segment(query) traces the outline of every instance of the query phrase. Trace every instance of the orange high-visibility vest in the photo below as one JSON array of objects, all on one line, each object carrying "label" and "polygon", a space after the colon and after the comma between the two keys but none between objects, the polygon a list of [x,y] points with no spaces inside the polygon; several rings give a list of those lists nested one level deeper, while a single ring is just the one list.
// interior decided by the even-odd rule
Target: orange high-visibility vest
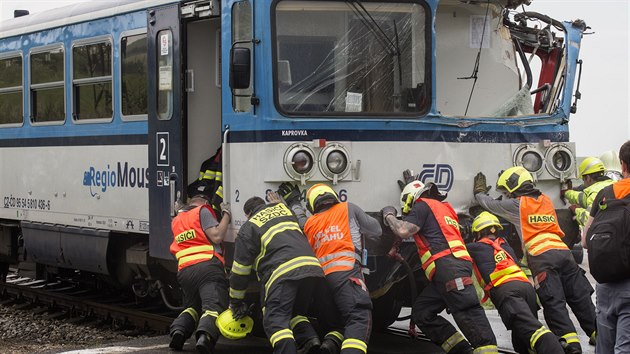
[{"label": "orange high-visibility vest", "polygon": [[207,237],[201,225],[200,216],[200,212],[202,208],[208,209],[216,219],[215,213],[209,205],[203,205],[187,211],[181,212],[172,220],[172,231],[174,239],[170,247],[170,252],[175,256],[178,261],[178,271],[184,268],[200,262],[209,260],[216,256],[224,265],[224,260],[222,256],[215,252],[213,244]]},{"label": "orange high-visibility vest", "polygon": [[355,249],[350,231],[348,209],[348,204],[344,202],[335,204],[329,209],[323,212],[317,213],[308,218],[304,226],[304,232],[316,256],[319,260],[325,275],[327,275],[333,272],[346,271],[353,269],[356,260],[360,260],[359,256]]},{"label": "orange high-visibility vest", "polygon": [[556,249],[568,250],[568,248],[561,238],[565,235],[558,225],[556,212],[550,199],[542,193],[537,199],[526,196],[519,197],[520,201],[519,205],[522,236],[523,240],[524,248],[528,254],[535,256],[539,255],[549,250]]},{"label": "orange high-visibility vest", "polygon": [[[480,301],[484,302],[488,299],[490,289],[511,281],[520,281],[530,283],[526,275],[508,252],[504,250],[501,246],[505,242],[502,238],[498,238],[493,241],[487,238],[483,238],[477,242],[486,244],[493,247],[494,252],[493,257],[495,261],[495,268],[489,275],[490,282],[484,286],[484,298]],[[481,282],[484,279],[475,266],[475,269]]]},{"label": "orange high-visibility vest", "polygon": [[414,239],[418,249],[422,267],[428,279],[432,280],[435,270],[435,260],[451,254],[455,257],[473,262],[466,248],[460,233],[457,215],[449,203],[443,202],[428,198],[424,199],[419,198],[416,202],[423,201],[427,204],[433,213],[448,244],[449,248],[432,255],[430,242],[423,236],[419,234],[414,234]]}]

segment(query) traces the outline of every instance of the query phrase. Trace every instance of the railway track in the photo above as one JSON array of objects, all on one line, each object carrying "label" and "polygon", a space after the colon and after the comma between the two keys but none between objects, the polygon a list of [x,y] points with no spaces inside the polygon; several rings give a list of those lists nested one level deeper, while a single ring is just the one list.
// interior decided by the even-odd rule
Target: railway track
[{"label": "railway track", "polygon": [[[5,283],[0,283],[0,303],[18,303],[25,307],[36,307],[43,308],[49,318],[68,319],[68,320],[95,319],[111,324],[112,329],[125,330],[139,333],[167,334],[170,323],[178,315],[167,309],[159,302],[139,302],[111,291],[96,291],[69,280],[61,280],[50,282],[22,277],[15,272],[9,272]],[[406,329],[390,327],[384,333],[409,340]],[[499,353],[516,354],[513,350],[499,347]],[[430,342],[430,340],[421,333],[416,340]]]},{"label": "railway track", "polygon": [[28,306],[39,307],[46,306],[48,317],[76,319],[87,318],[96,319],[110,323],[113,329],[137,331],[139,333],[148,333],[163,334],[167,333],[170,324],[177,314],[170,312],[159,301],[147,302],[141,302],[116,292],[112,289],[96,290],[68,280],[61,280],[50,282],[21,277],[15,272],[10,272],[4,283],[0,283],[0,297],[3,303],[15,302]]},{"label": "railway track", "polygon": [[[390,327],[385,330],[385,333],[406,338],[409,340],[409,336],[408,335],[407,330],[399,328],[394,327]],[[504,354],[517,354],[516,352],[510,349],[504,348],[499,348],[498,352]],[[430,339],[420,332],[419,334],[416,338],[416,340],[428,342],[430,342]]]}]

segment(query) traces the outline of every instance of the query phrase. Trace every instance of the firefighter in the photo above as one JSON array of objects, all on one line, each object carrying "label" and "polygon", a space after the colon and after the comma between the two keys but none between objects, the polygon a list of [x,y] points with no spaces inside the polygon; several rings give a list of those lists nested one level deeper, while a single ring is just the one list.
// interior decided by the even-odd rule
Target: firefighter
[{"label": "firefighter", "polygon": [[490,188],[485,186],[486,178],[481,172],[475,177],[473,191],[476,201],[486,210],[505,219],[514,224],[521,239],[529,267],[534,277],[534,286],[543,307],[543,312],[548,326],[560,339],[566,353],[581,353],[582,349],[574,325],[570,319],[566,304],[570,306],[583,329],[590,338],[589,343],[594,344],[596,336],[595,310],[591,298],[593,290],[582,269],[577,266],[571,252],[562,240],[564,234],[560,228],[554,207],[550,199],[535,187],[532,176],[524,167],[516,166],[503,171],[499,176],[496,186],[505,198],[495,200],[487,194]]},{"label": "firefighter", "polygon": [[[440,345],[446,353],[498,353],[497,342],[485,313],[480,304],[471,278],[473,269],[472,262],[460,233],[457,215],[449,203],[443,201],[446,196],[441,194],[433,183],[426,185],[416,179],[406,185],[401,194],[401,205],[403,220],[396,219],[396,209],[391,206],[382,209],[384,223],[391,228],[394,234],[403,239],[414,237],[423,269],[429,283],[414,301],[412,308],[412,318],[421,330],[434,342]],[[450,323],[439,315],[445,308],[449,309],[466,338]]]},{"label": "firefighter", "polygon": [[475,218],[472,224],[472,230],[475,242],[467,244],[467,249],[473,260],[478,280],[485,293],[482,303],[490,298],[497,309],[503,322],[508,330],[512,330],[512,341],[514,349],[519,353],[526,354],[532,351],[543,354],[563,354],[564,351],[557,337],[538,321],[537,313],[538,307],[535,291],[526,275],[522,270],[516,260],[515,252],[503,238],[498,236],[498,231],[503,229],[497,217],[488,212],[484,211]]},{"label": "firefighter", "polygon": [[206,195],[198,195],[193,197],[172,221],[172,230],[174,238],[169,251],[178,259],[178,268],[177,279],[182,289],[185,310],[172,322],[170,329],[170,349],[181,350],[185,341],[195,332],[197,350],[201,353],[212,353],[220,332],[215,324],[216,318],[228,307],[228,284],[224,266],[223,251],[221,245],[226,234],[230,218],[229,205],[225,204],[221,206],[223,217],[219,223]]},{"label": "firefighter", "polygon": [[244,301],[250,273],[255,270],[261,285],[261,303],[263,307],[263,327],[276,354],[315,353],[319,351],[320,342],[318,336],[305,315],[319,280],[323,279],[322,268],[303,234],[295,216],[283,203],[275,203],[265,204],[264,200],[258,197],[253,197],[245,202],[243,211],[249,220],[241,226],[235,242],[234,260],[230,277],[230,308],[237,320],[247,315],[250,308]]},{"label": "firefighter", "polygon": [[[310,244],[321,264],[335,304],[340,313],[344,328],[343,337],[326,335],[323,345],[328,352],[336,352],[336,348],[329,348],[343,339],[340,348],[342,354],[366,353],[372,326],[371,319],[372,304],[364,279],[362,269],[367,263],[367,253],[365,242],[365,237],[379,237],[382,231],[379,222],[365,213],[362,209],[352,203],[340,201],[338,196],[331,187],[325,184],[314,184],[306,193],[307,208],[312,215],[305,222],[303,228]],[[299,189],[294,185],[282,184],[279,192],[293,210],[300,210]],[[302,209],[297,215],[305,215]]]},{"label": "firefighter", "polygon": [[219,147],[213,156],[204,161],[201,165],[198,179],[196,180],[187,187],[187,192],[189,196],[200,194],[206,195],[211,201],[212,208],[218,213],[220,210],[220,205],[223,201],[222,172],[222,147]]},{"label": "firefighter", "polygon": [[588,157],[582,161],[578,168],[579,177],[583,179],[583,184],[581,190],[565,189],[561,189],[561,197],[566,199],[571,204],[569,208],[575,216],[575,219],[581,227],[584,227],[589,215],[593,201],[600,190],[613,183],[612,179],[605,175],[605,167],[602,161],[595,157]]}]

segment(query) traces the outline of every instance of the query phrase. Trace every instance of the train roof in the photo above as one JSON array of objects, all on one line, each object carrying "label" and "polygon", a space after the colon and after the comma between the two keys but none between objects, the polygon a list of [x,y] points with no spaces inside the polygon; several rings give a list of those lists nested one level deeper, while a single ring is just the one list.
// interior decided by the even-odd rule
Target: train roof
[{"label": "train roof", "polygon": [[[106,1],[94,1],[75,4],[42,12],[35,13],[20,17],[4,20],[0,22],[0,39],[39,31],[111,16],[113,15],[135,11],[164,4],[178,2],[178,0],[110,0]],[[522,4],[529,5],[532,0],[491,0],[491,2],[496,3],[503,7],[514,8]],[[452,3],[461,3],[462,0],[442,0],[441,3],[447,4]],[[480,0],[468,0],[474,3]]]},{"label": "train roof", "polygon": [[40,31],[45,29],[54,28],[110,16],[118,14],[131,12],[168,3],[179,2],[176,0],[110,0],[106,1],[97,1],[85,2],[27,15],[21,17],[0,21],[0,38],[5,38]]}]

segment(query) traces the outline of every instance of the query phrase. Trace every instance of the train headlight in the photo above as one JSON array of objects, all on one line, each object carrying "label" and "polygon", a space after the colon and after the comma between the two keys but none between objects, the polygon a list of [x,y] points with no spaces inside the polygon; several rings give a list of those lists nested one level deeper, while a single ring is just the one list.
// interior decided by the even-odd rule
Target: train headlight
[{"label": "train headlight", "polygon": [[293,168],[296,172],[300,174],[304,174],[309,173],[313,166],[313,158],[311,154],[307,151],[297,151],[293,156],[291,163]]},{"label": "train headlight", "polygon": [[312,176],[315,171],[314,166],[315,162],[314,158],[315,154],[309,146],[302,143],[298,143],[290,146],[285,153],[284,162],[284,167],[287,174],[292,178],[296,180],[304,181]]},{"label": "train headlight", "polygon": [[575,171],[575,157],[568,145],[559,143],[551,145],[545,154],[545,165],[547,170],[553,177],[563,179],[568,177]]},{"label": "train headlight", "polygon": [[536,172],[540,170],[542,166],[543,162],[542,156],[538,152],[528,151],[523,154],[521,160],[522,166],[526,169],[531,172]]},{"label": "train headlight", "polygon": [[558,151],[554,153],[552,157],[552,161],[554,168],[560,171],[566,171],[570,168],[571,164],[571,156],[565,151]]},{"label": "train headlight", "polygon": [[333,143],[328,145],[320,152],[319,159],[319,167],[322,174],[328,179],[333,181],[333,184],[336,184],[338,180],[345,177],[350,170],[350,162],[349,153],[342,144]]},{"label": "train headlight", "polygon": [[328,168],[331,172],[336,174],[340,174],[346,170],[348,162],[347,157],[343,152],[336,150],[338,151],[332,151],[326,158],[326,164]]},{"label": "train headlight", "polygon": [[515,166],[519,165],[523,167],[533,174],[538,174],[542,170],[543,164],[544,159],[542,154],[535,146],[524,144],[517,148],[514,154],[514,160],[513,162]]}]

